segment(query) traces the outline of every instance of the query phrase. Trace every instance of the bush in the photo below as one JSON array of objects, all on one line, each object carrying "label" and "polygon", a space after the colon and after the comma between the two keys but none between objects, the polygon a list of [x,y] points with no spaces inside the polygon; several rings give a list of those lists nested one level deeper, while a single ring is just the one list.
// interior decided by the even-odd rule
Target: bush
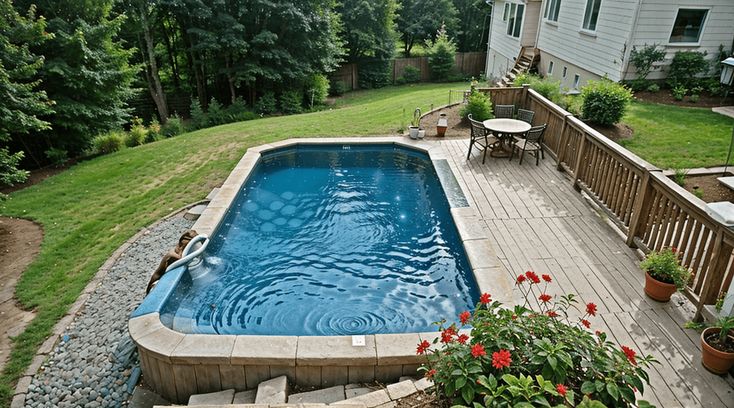
[{"label": "bush", "polygon": [[688,91],[688,89],[681,85],[680,85],[671,89],[671,94],[676,100],[681,101],[683,100]]},{"label": "bush", "polygon": [[405,83],[416,83],[420,82],[421,78],[421,73],[420,69],[412,66],[406,66],[403,71],[403,76]]},{"label": "bush", "polygon": [[164,137],[168,138],[173,137],[186,132],[186,128],[181,118],[175,114],[170,116],[165,124],[161,126],[161,133]]},{"label": "bush", "polygon": [[263,94],[258,100],[255,104],[255,112],[262,114],[271,114],[277,111],[275,96],[273,92],[268,91]]},{"label": "bush", "polygon": [[525,73],[517,76],[513,82],[513,86],[520,86],[528,84],[530,88],[534,90],[546,98],[558,104],[562,103],[563,99],[560,90],[560,81],[555,81],[535,75]]},{"label": "bush", "polygon": [[162,128],[160,124],[156,118],[153,118],[150,123],[147,130],[147,135],[144,143],[149,143],[154,142],[162,138]]},{"label": "bush", "polygon": [[693,94],[689,97],[689,101],[693,103],[697,103],[700,99],[700,95],[698,94]]},{"label": "bush", "polygon": [[234,102],[225,109],[225,114],[227,118],[227,123],[233,122],[244,121],[250,120],[258,118],[257,114],[247,109],[247,106],[243,99],[237,97]]},{"label": "bush", "polygon": [[649,85],[646,90],[649,92],[654,93],[656,93],[660,91],[660,87],[658,84],[654,83],[653,83]]},{"label": "bush", "polygon": [[603,79],[599,81],[589,81],[587,85],[582,88],[581,95],[583,101],[581,109],[583,118],[603,126],[610,126],[619,122],[624,115],[632,99],[632,95],[630,91],[622,85],[611,81],[607,79]]},{"label": "bush", "polygon": [[58,166],[61,165],[68,160],[68,153],[65,149],[55,148],[52,147],[44,152],[46,157],[50,161],[52,165]]},{"label": "bush", "polygon": [[[666,53],[664,49],[658,49],[658,44],[646,45],[638,49],[635,45],[630,54],[630,61],[636,68],[638,78],[632,81],[633,83],[639,81],[641,85],[646,85],[645,81],[650,72],[654,69],[654,63],[664,60]],[[641,90],[647,88],[644,86],[638,89],[632,88],[635,90]]]},{"label": "bush", "polygon": [[190,107],[191,120],[191,124],[194,129],[200,129],[208,127],[210,123],[209,118],[207,114],[202,107],[198,99],[193,98]]},{"label": "bush", "polygon": [[321,74],[313,74],[305,84],[306,93],[305,94],[308,104],[312,109],[314,106],[325,105],[329,89],[329,81],[327,77]]},{"label": "bush", "polygon": [[24,183],[27,179],[30,172],[20,169],[18,167],[25,154],[21,151],[11,154],[7,148],[4,147],[0,149],[0,186],[12,186],[17,183]]},{"label": "bush", "polygon": [[650,276],[659,281],[671,284],[675,284],[680,291],[685,287],[690,277],[690,273],[687,268],[680,265],[677,249],[673,247],[669,248],[665,248],[658,252],[654,251],[649,253],[646,257],[640,264],[641,269],[645,270]]},{"label": "bush", "polygon": [[560,106],[567,111],[575,116],[580,117],[581,113],[582,105],[583,101],[581,97],[577,95],[567,95],[562,97],[561,101]]},{"label": "bush", "polygon": [[348,88],[347,84],[343,81],[335,81],[331,83],[330,92],[330,94],[334,96],[340,96],[346,93],[348,89]]},{"label": "bush", "polygon": [[431,71],[431,75],[434,80],[440,81],[444,81],[448,80],[455,63],[455,57],[457,46],[448,35],[444,24],[442,24],[437,33],[435,40],[426,42],[426,48],[428,52],[428,63]]},{"label": "bush", "polygon": [[141,124],[134,124],[126,135],[125,138],[125,145],[128,147],[133,147],[141,145],[145,143],[147,136],[147,129]]},{"label": "bush", "polygon": [[[458,316],[461,326],[441,322],[439,326],[440,334],[432,343],[422,340],[417,349],[417,354],[427,354],[428,363],[421,368],[434,381],[439,397],[448,399],[446,406],[503,407],[575,406],[584,395],[607,406],[614,407],[643,406],[644,402],[636,400],[635,391],[644,392],[644,382],[650,384],[646,370],[656,360],[651,356],[639,356],[631,347],[614,345],[602,331],[590,332],[592,324],[589,320],[597,314],[597,306],[591,302],[579,308],[574,294],[554,296],[547,294],[547,286],[553,277],[529,271],[517,277],[517,286],[526,301],[513,308],[492,300],[490,294],[483,294],[473,313],[466,311]],[[470,336],[458,332],[465,325],[472,325]],[[586,312],[579,318],[571,318],[571,309]]]},{"label": "bush", "polygon": [[460,116],[463,118],[467,118],[470,113],[473,119],[478,121],[482,121],[493,118],[491,102],[489,96],[481,92],[472,89],[472,91],[468,98],[468,102],[460,111]]},{"label": "bush", "polygon": [[359,87],[363,89],[380,88],[389,85],[391,81],[391,61],[388,59],[368,59],[359,63],[358,68],[358,78]]},{"label": "bush", "polygon": [[296,114],[302,112],[302,105],[303,95],[300,90],[289,90],[283,92],[280,97],[280,105],[282,113],[291,114]]},{"label": "bush", "polygon": [[98,154],[109,154],[120,150],[124,146],[125,135],[123,132],[113,131],[93,138],[92,145],[93,151]]},{"label": "bush", "polygon": [[229,122],[229,121],[221,103],[217,101],[213,96],[209,103],[209,105],[206,113],[208,117],[209,126],[214,126],[224,124]]},{"label": "bush", "polygon": [[668,75],[668,82],[671,87],[684,86],[682,87],[690,88],[694,86],[700,81],[699,76],[706,73],[709,68],[709,63],[705,60],[706,52],[686,51],[680,51],[675,54],[670,65]]}]

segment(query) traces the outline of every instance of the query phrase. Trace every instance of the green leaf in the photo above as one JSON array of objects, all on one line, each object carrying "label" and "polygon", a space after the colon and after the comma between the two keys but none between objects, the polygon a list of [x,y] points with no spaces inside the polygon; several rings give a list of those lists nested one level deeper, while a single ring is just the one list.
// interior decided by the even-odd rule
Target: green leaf
[{"label": "green leaf", "polygon": [[465,386],[467,382],[467,378],[462,376],[463,377],[458,377],[455,381],[455,387],[457,390],[460,389]]},{"label": "green leaf", "polygon": [[581,388],[581,392],[584,394],[591,394],[597,391],[594,383],[590,381],[587,381],[582,384]]},{"label": "green leaf", "polygon": [[557,361],[556,357],[550,355],[547,357],[547,361],[548,363],[554,371],[556,370],[557,366]]},{"label": "green leaf", "polygon": [[606,384],[606,389],[609,394],[615,401],[619,400],[620,396],[620,394],[619,389],[615,383],[611,382],[610,382]]},{"label": "green leaf", "polygon": [[474,398],[475,393],[473,387],[469,386],[462,388],[461,392],[462,396],[462,397],[467,404],[471,404]]},{"label": "green leaf", "polygon": [[635,397],[634,392],[632,389],[627,386],[623,386],[619,388],[619,390],[623,399],[629,402],[633,402],[635,401]]},{"label": "green leaf", "polygon": [[451,372],[451,376],[459,376],[463,375],[463,374],[462,370],[458,369],[456,369]]},{"label": "green leaf", "polygon": [[652,404],[645,400],[638,400],[637,403],[638,408],[656,408],[655,405]]}]

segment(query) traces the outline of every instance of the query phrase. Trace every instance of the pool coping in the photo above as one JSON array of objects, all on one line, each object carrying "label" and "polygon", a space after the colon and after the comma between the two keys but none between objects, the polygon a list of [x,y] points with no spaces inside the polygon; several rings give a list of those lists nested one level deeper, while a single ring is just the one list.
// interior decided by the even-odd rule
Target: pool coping
[{"label": "pool coping", "polygon": [[[422,340],[432,340],[438,336],[438,332],[364,335],[360,336],[285,336],[186,334],[172,330],[162,323],[158,312],[185,269],[179,268],[166,274],[157,287],[132,315],[128,325],[130,334],[140,352],[144,375],[151,386],[172,401],[183,401],[189,392],[194,393],[217,388],[213,383],[224,384],[234,367],[238,377],[243,366],[243,382],[251,384],[250,377],[254,375],[259,379],[286,373],[294,383],[305,385],[330,385],[365,380],[391,380],[400,376],[414,374],[417,367],[425,361],[425,356],[416,356],[416,346]],[[264,153],[277,149],[302,145],[343,144],[390,144],[427,153],[432,162],[446,160],[454,177],[458,172],[439,142],[416,141],[405,137],[345,137],[341,138],[296,138],[265,144],[248,149],[192,228],[201,234],[214,235],[233,201]],[[450,211],[463,245],[476,282],[481,293],[491,293],[493,298],[509,305],[513,303],[512,286],[509,275],[497,256],[470,196],[465,194],[467,207],[452,207]],[[353,346],[354,337],[362,337],[365,346]],[[219,366],[220,370],[197,369],[200,365]],[[319,380],[315,379],[317,367]],[[210,377],[220,376],[216,381]],[[330,379],[325,379],[328,370]],[[169,373],[173,378],[165,378]]]}]

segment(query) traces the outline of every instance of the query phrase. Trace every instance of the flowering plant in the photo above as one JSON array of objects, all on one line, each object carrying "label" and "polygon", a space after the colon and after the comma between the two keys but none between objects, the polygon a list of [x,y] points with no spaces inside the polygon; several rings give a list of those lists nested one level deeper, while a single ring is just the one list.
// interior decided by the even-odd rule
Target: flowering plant
[{"label": "flowering plant", "polygon": [[[490,294],[483,294],[473,313],[465,312],[460,315],[458,325],[438,322],[440,336],[431,343],[425,340],[418,345],[417,354],[427,354],[427,363],[421,368],[435,383],[439,396],[450,399],[453,405],[491,407],[574,406],[578,403],[593,403],[597,406],[649,406],[648,402],[636,400],[635,391],[644,392],[644,383],[650,383],[645,369],[656,360],[651,356],[640,356],[630,347],[617,345],[607,340],[607,335],[600,331],[591,332],[591,318],[597,314],[598,308],[593,302],[579,307],[576,297],[571,294],[555,297],[545,291],[553,279],[548,275],[539,276],[531,270],[517,277],[516,285],[524,297],[524,304],[507,309],[501,302],[492,300]],[[470,337],[463,329],[467,325],[471,325]]]},{"label": "flowering plant", "polygon": [[649,253],[639,266],[648,273],[653,278],[664,283],[675,284],[679,290],[685,287],[690,277],[690,273],[687,268],[681,266],[678,256],[678,252],[675,247],[665,248],[660,251],[654,251]]}]

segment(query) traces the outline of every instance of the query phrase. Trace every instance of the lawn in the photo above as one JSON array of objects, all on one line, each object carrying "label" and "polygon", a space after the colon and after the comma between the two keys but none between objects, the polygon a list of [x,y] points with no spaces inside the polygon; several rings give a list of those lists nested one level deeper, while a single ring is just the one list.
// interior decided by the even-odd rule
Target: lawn
[{"label": "lawn", "polygon": [[[15,383],[30,362],[38,348],[99,268],[115,249],[139,230],[177,208],[204,198],[212,188],[221,183],[248,147],[272,141],[294,137],[315,137],[394,134],[407,125],[416,106],[427,112],[431,104],[438,106],[447,103],[449,89],[466,88],[467,84],[426,84],[353,92],[338,100],[333,109],[300,115],[268,118],[230,124],[189,133],[173,138],[129,149],[81,163],[39,184],[12,194],[8,200],[0,203],[0,215],[28,218],[38,222],[44,226],[44,239],[40,255],[22,276],[16,289],[16,297],[25,308],[34,309],[38,314],[25,331],[15,339],[11,357],[0,379],[0,406],[7,406]],[[144,294],[144,281],[141,286],[129,289]]]},{"label": "lawn", "polygon": [[633,138],[620,141],[620,144],[656,166],[666,169],[673,168],[688,168],[718,166],[725,163],[734,124],[734,119],[713,112],[708,108],[688,108],[635,101],[622,121],[634,129]]}]

